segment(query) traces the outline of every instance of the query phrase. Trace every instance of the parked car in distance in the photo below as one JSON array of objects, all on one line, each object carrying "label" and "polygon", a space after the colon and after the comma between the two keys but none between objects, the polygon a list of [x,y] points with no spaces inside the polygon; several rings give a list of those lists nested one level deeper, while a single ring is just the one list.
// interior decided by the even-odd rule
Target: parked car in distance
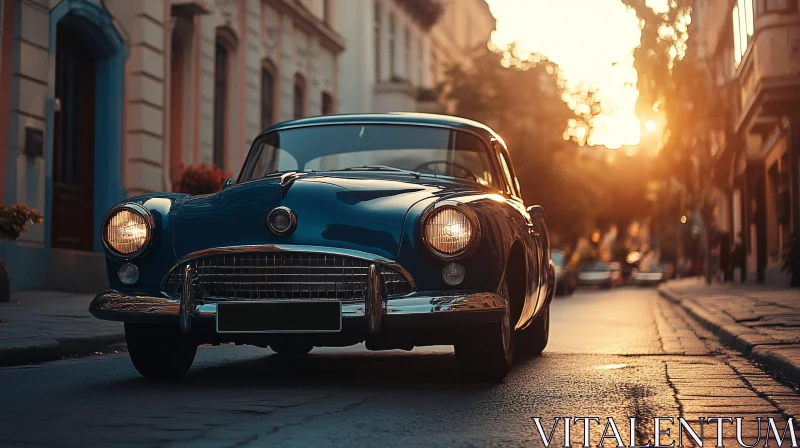
[{"label": "parked car in distance", "polygon": [[665,278],[666,271],[664,267],[659,264],[654,263],[647,266],[642,266],[634,275],[634,284],[638,286],[652,286],[660,284]]},{"label": "parked car in distance", "polygon": [[563,296],[572,294],[577,286],[577,279],[576,274],[572,267],[569,264],[564,250],[554,249],[551,252],[551,257],[555,266],[556,282],[556,295]]},{"label": "parked car in distance", "polygon": [[618,286],[622,283],[622,278],[620,264],[617,262],[595,261],[585,262],[580,268],[577,276],[578,286],[596,286],[606,288],[610,288]]},{"label": "parked car in distance", "polygon": [[479,122],[448,116],[409,113],[325,115],[275,124],[256,137],[237,180],[228,179],[219,193],[194,196],[177,193],[159,193],[133,197],[112,208],[103,220],[102,231],[110,289],[99,293],[89,306],[96,318],[124,322],[128,352],[135,368],[144,376],[162,379],[179,378],[191,368],[198,345],[232,343],[268,347],[281,355],[304,356],[316,347],[364,344],[368,350],[411,349],[416,346],[451,345],[466,377],[497,382],[506,376],[516,355],[538,355],[549,342],[549,309],[555,290],[555,269],[550,258],[549,236],[542,206],[525,207],[508,148],[498,134]]}]

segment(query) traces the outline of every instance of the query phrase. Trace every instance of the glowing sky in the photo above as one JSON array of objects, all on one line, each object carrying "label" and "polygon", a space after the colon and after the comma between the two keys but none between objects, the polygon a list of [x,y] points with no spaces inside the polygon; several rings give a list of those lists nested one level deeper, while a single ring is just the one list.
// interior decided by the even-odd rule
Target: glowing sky
[{"label": "glowing sky", "polygon": [[[638,144],[640,136],[640,124],[634,113],[634,108],[638,94],[635,86],[637,78],[633,65],[632,49],[639,45],[640,32],[636,15],[624,6],[620,0],[486,0],[497,20],[497,29],[492,39],[495,44],[502,45],[515,41],[528,51],[541,53],[560,66],[570,84],[588,83],[598,89],[598,94],[604,103],[604,113],[597,119],[594,137],[590,144],[606,146],[610,148]],[[657,8],[666,0],[653,0],[651,6]]]}]

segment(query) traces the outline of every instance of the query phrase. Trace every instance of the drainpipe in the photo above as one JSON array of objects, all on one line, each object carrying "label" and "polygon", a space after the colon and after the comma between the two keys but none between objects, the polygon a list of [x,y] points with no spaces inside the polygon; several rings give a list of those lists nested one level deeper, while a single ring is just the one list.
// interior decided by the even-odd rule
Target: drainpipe
[{"label": "drainpipe", "polygon": [[164,83],[164,118],[162,123],[163,127],[162,135],[164,140],[162,156],[162,169],[163,191],[172,191],[171,166],[171,78],[172,67],[171,64],[172,34],[176,21],[171,12],[171,1],[165,1],[164,6],[167,19],[164,41],[165,48],[164,52],[165,58]]}]

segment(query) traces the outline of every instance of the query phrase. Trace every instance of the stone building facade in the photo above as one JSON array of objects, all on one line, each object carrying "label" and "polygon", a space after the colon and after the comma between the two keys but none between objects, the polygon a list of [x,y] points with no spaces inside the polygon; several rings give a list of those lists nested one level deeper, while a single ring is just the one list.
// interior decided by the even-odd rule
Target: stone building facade
[{"label": "stone building facade", "polygon": [[718,218],[722,228],[729,231],[734,241],[740,236],[747,255],[746,281],[788,285],[788,278],[781,270],[782,248],[792,233],[800,233],[800,8],[798,0],[703,0],[695,2],[690,32],[701,58],[714,68],[717,86],[728,92],[731,100],[730,122],[735,134],[720,148],[711,148],[721,153],[719,161],[731,167],[721,167],[723,172],[730,172],[729,182],[719,190]]},{"label": "stone building facade", "polygon": [[347,44],[340,62],[339,90],[342,112],[391,112],[395,111],[446,112],[447,108],[438,104],[438,98],[432,96],[432,89],[443,80],[443,73],[450,63],[469,63],[471,51],[475,46],[487,44],[497,23],[484,0],[359,0],[360,8],[354,8],[351,1],[336,1],[335,6]]},{"label": "stone building facade", "polygon": [[43,212],[45,224],[31,227],[17,242],[0,244],[0,254],[9,266],[13,289],[45,288],[92,291],[106,284],[99,230],[103,214],[118,201],[140,194],[170,190],[182,164],[216,163],[226,171],[236,174],[254,137],[269,124],[297,117],[339,111],[338,73],[344,42],[331,0],[0,0],[2,15],[0,37],[0,189],[0,204],[26,204]]}]

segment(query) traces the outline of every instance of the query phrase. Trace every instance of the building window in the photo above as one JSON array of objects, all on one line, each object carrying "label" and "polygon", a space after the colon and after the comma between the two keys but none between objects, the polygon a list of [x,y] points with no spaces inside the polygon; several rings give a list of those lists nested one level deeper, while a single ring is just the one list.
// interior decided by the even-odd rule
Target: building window
[{"label": "building window", "polygon": [[389,14],[389,77],[391,78],[395,77],[396,73],[395,67],[396,59],[396,32],[395,19],[393,14]]},{"label": "building window", "polygon": [[759,0],[759,14],[770,13],[775,13],[795,11],[797,10],[797,0]]},{"label": "building window", "polygon": [[276,76],[276,71],[273,64],[265,62],[262,68],[261,79],[261,128],[264,129],[272,125],[275,121],[274,117],[275,111]]},{"label": "building window", "polygon": [[375,78],[376,82],[381,81],[381,46],[382,42],[381,35],[382,30],[381,23],[381,6],[379,1],[375,1],[374,4],[374,48]]},{"label": "building window", "polygon": [[734,43],[734,64],[738,66],[747,50],[752,37],[754,33],[754,0],[737,0],[733,8],[732,15],[732,23]]},{"label": "building window", "polygon": [[322,114],[325,115],[334,113],[334,103],[332,95],[326,92],[322,92]]},{"label": "building window", "polygon": [[294,118],[296,119],[301,118],[305,116],[305,91],[306,89],[305,82],[302,76],[298,74],[295,76],[294,93]]},{"label": "building window", "polygon": [[417,73],[417,84],[421,86],[424,82],[423,77],[423,66],[424,62],[423,55],[423,43],[420,38],[417,45],[417,53],[416,57],[417,61],[416,63]]},{"label": "building window", "polygon": [[410,31],[407,25],[404,30],[404,71],[406,79],[409,80],[411,79],[411,38]]},{"label": "building window", "polygon": [[432,50],[430,54],[431,60],[431,69],[430,71],[432,84],[435,85],[438,83],[438,62],[436,53]]},{"label": "building window", "polygon": [[214,112],[213,125],[214,129],[213,142],[213,163],[224,170],[225,152],[225,142],[226,134],[225,129],[227,114],[227,81],[229,57],[229,52],[227,46],[218,38],[216,43],[215,64]]},{"label": "building window", "polygon": [[323,12],[323,17],[324,23],[330,27],[331,23],[331,9],[330,0],[323,0],[322,4]]}]

